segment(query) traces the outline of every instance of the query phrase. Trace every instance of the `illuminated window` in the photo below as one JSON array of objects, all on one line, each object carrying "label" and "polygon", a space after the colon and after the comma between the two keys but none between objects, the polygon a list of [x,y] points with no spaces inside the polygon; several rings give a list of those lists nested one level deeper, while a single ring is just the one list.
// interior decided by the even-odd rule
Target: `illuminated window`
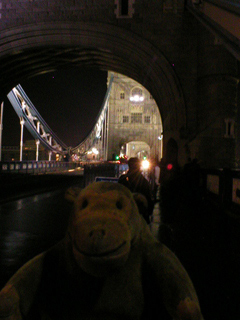
[{"label": "illuminated window", "polygon": [[131,123],[142,123],[142,113],[131,113]]},{"label": "illuminated window", "polygon": [[130,99],[131,102],[143,102],[144,100],[143,92],[141,88],[137,87],[136,87],[131,90]]},{"label": "illuminated window", "polygon": [[151,121],[150,116],[144,116],[144,122],[146,123],[150,123]]},{"label": "illuminated window", "polygon": [[129,123],[129,116],[123,116],[123,123]]}]

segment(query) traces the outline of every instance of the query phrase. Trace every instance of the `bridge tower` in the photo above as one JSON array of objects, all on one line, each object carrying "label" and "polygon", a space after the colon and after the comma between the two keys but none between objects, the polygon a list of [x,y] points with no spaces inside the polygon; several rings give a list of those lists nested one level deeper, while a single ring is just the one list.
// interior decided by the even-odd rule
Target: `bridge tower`
[{"label": "bridge tower", "polygon": [[[114,73],[112,87],[109,99],[108,114],[108,142],[107,155],[108,159],[114,159],[118,155],[122,156],[125,155],[129,158],[137,156],[141,158],[145,156],[160,160],[162,156],[162,122],[158,107],[152,95],[140,84],[134,80],[123,75],[122,74]],[[108,72],[108,79],[112,73],[113,72]]]}]

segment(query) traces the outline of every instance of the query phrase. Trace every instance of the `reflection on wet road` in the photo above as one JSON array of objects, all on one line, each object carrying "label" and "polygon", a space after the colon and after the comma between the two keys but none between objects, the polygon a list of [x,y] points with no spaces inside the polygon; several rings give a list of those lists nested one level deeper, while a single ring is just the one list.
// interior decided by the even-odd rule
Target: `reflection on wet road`
[{"label": "reflection on wet road", "polygon": [[64,197],[65,190],[61,189],[56,191],[48,192],[21,199],[0,205],[0,287],[2,287],[14,272],[28,260],[37,254],[45,250],[63,238],[67,227],[68,219],[72,206]]}]

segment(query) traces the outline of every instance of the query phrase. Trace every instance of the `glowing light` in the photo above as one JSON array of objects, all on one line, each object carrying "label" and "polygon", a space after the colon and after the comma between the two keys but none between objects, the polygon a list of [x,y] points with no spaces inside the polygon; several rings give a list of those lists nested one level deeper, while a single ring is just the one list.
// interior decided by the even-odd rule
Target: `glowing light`
[{"label": "glowing light", "polygon": [[150,164],[148,160],[143,160],[142,162],[142,166],[143,170],[147,170],[149,168]]},{"label": "glowing light", "polygon": [[170,163],[168,164],[167,165],[167,170],[169,170],[169,171],[173,169],[173,165]]},{"label": "glowing light", "polygon": [[144,97],[143,96],[135,95],[130,97],[130,101],[139,102],[139,101],[143,101],[144,99]]},{"label": "glowing light", "polygon": [[98,153],[99,155],[99,152],[96,148],[92,148],[92,152],[97,155]]}]

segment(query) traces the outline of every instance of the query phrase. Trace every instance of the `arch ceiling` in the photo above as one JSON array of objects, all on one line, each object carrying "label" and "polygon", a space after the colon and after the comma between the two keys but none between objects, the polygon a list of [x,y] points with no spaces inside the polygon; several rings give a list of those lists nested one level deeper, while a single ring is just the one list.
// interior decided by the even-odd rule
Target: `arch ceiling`
[{"label": "arch ceiling", "polygon": [[0,33],[0,75],[1,99],[3,100],[7,93],[23,79],[29,78],[47,72],[67,67],[92,67],[107,71],[108,70],[114,71],[127,76],[135,80],[144,86],[153,96],[160,110],[161,116],[163,121],[163,125],[169,122],[175,129],[185,127],[185,109],[183,95],[177,78],[171,66],[163,55],[154,47],[148,42],[131,32],[118,27],[99,23],[65,23],[41,23],[32,25],[28,25],[20,28],[13,28]]}]

